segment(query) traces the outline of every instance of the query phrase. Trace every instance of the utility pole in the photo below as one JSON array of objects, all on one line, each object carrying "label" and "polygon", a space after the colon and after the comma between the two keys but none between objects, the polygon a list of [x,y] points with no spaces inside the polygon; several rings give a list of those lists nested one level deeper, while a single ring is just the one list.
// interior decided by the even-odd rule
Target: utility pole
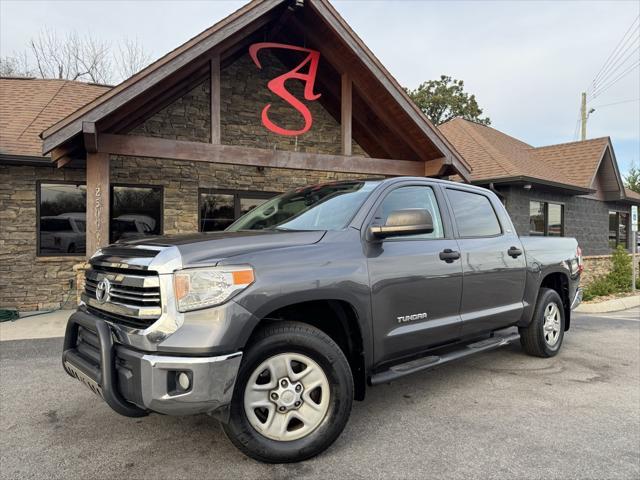
[{"label": "utility pole", "polygon": [[586,92],[582,92],[581,105],[581,140],[584,141],[586,140],[586,133],[587,115]]}]

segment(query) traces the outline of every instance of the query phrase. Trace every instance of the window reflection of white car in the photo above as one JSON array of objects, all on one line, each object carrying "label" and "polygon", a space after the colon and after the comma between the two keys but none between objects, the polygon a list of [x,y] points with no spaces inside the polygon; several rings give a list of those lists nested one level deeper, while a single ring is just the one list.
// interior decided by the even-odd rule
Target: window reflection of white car
[{"label": "window reflection of white car", "polygon": [[146,215],[126,214],[114,218],[112,226],[114,241],[153,234],[156,226],[156,221],[152,218]]},{"label": "window reflection of white car", "polygon": [[40,220],[40,251],[43,253],[84,253],[86,241],[86,214],[82,212],[73,212],[71,213],[66,213],[55,216],[43,216]]}]

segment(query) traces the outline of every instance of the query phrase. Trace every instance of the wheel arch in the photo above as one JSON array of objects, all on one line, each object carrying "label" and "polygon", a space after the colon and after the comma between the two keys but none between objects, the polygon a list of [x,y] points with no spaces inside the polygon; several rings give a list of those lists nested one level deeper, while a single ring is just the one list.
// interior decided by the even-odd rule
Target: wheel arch
[{"label": "wheel arch", "polygon": [[311,325],[321,330],[336,342],[343,352],[349,362],[354,381],[354,396],[356,400],[363,400],[365,396],[366,382],[365,340],[361,326],[361,320],[354,305],[345,300],[332,298],[308,300],[282,305],[262,316],[249,337],[249,343],[255,334],[266,322],[289,321],[294,321]]},{"label": "wheel arch", "polygon": [[538,295],[543,288],[547,288],[556,291],[562,300],[565,320],[565,331],[569,330],[570,325],[571,307],[571,301],[569,291],[569,278],[566,273],[559,271],[551,272],[545,275],[540,283],[538,291]]}]

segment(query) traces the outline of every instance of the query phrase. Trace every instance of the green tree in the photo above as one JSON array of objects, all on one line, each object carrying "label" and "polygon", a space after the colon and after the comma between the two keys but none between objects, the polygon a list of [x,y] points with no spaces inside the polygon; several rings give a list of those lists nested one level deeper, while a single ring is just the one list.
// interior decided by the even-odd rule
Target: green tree
[{"label": "green tree", "polygon": [[435,125],[439,125],[455,117],[459,117],[485,125],[491,125],[489,117],[481,117],[483,110],[479,107],[475,95],[464,92],[464,82],[442,74],[439,80],[431,80],[423,83],[414,90],[405,89],[415,103]]},{"label": "green tree", "polygon": [[626,187],[635,192],[640,194],[640,168],[632,167],[624,178],[624,182]]}]

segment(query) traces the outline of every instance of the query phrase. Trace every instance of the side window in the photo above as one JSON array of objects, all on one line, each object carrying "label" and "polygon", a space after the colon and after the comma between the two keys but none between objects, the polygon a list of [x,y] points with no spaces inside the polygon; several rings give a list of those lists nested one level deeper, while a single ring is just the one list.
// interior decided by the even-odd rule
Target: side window
[{"label": "side window", "polygon": [[124,186],[112,185],[111,190],[110,231],[110,241],[114,242],[123,239],[162,234],[163,207],[162,196],[163,188],[159,186]]},{"label": "side window", "polygon": [[440,213],[433,189],[427,186],[409,186],[398,188],[389,193],[378,208],[375,218],[375,223],[384,224],[389,214],[394,211],[398,210],[415,208],[426,209],[431,213],[433,219],[434,229],[433,233],[408,236],[404,236],[401,238],[416,238],[433,239],[444,238],[444,233]]},{"label": "side window", "polygon": [[39,200],[37,224],[38,240],[37,256],[48,256],[81,255],[85,253],[85,247],[86,189],[85,185],[77,183],[40,183],[38,189],[37,196]]},{"label": "side window", "polygon": [[452,206],[460,237],[481,237],[498,235],[502,233],[499,221],[489,199],[483,195],[465,191],[451,189],[447,189],[447,194]]}]

